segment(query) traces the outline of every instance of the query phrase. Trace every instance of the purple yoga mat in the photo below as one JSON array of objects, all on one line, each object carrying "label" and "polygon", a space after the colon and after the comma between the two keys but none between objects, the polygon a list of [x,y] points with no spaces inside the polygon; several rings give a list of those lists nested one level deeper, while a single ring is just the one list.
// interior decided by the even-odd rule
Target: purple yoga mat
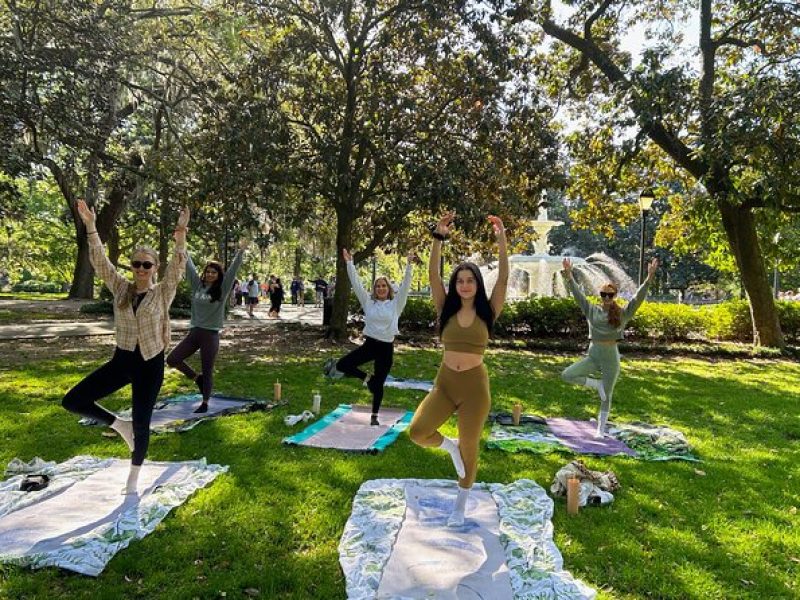
[{"label": "purple yoga mat", "polygon": [[637,453],[621,441],[610,437],[594,438],[597,427],[596,423],[585,421],[579,421],[560,418],[548,418],[547,424],[555,436],[566,446],[578,453],[585,454],[610,455],[622,453],[636,458]]}]

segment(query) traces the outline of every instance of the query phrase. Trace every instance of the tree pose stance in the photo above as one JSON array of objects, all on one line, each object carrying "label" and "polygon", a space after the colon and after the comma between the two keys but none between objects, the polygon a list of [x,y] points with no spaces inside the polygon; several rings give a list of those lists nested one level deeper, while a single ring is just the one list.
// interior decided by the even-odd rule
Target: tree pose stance
[{"label": "tree pose stance", "polygon": [[[163,281],[155,283],[159,255],[152,249],[142,246],[136,248],[131,255],[132,282],[115,268],[107,257],[97,232],[94,212],[82,200],[78,202],[78,212],[86,227],[90,246],[90,260],[96,272],[113,295],[116,347],[112,359],[85,378],[68,392],[61,403],[68,410],[96,420],[114,429],[127,443],[132,453],[130,471],[124,493],[135,494],[139,472],[148,450],[152,411],[163,381],[164,369],[164,352],[170,341],[169,308],[183,273],[186,259],[185,240],[190,213],[186,207],[181,210],[174,235],[176,242],[174,255],[167,267]],[[128,385],[132,385],[132,421],[122,419],[98,405],[97,401]]]},{"label": "tree pose stance", "polygon": [[[465,509],[470,490],[476,479],[480,435],[491,406],[491,400],[488,373],[482,360],[493,324],[504,306],[509,270],[505,231],[502,221],[496,216],[487,217],[493,226],[499,249],[499,268],[497,282],[489,299],[479,268],[470,262],[460,263],[452,273],[448,288],[444,287],[439,270],[442,243],[449,233],[455,214],[451,212],[442,216],[435,230],[429,265],[429,272],[432,296],[439,316],[441,342],[444,346],[443,360],[436,377],[433,389],[420,404],[411,422],[408,434],[416,444],[426,447],[440,447],[450,454],[459,478],[456,504],[448,520],[450,527],[463,525]],[[438,429],[453,413],[457,413],[458,439],[445,438]]]},{"label": "tree pose stance", "polygon": [[648,276],[631,301],[623,309],[616,303],[617,287],[612,283],[606,283],[599,289],[600,304],[596,305],[589,302],[574,278],[571,261],[566,257],[562,263],[563,269],[562,273],[570,291],[576,300],[588,322],[590,343],[586,357],[570,366],[562,372],[561,377],[566,382],[585,386],[597,390],[601,402],[597,423],[596,437],[603,437],[607,431],[607,425],[614,388],[620,372],[620,356],[617,344],[623,337],[625,327],[645,299],[649,285],[658,269],[658,260],[654,258],[648,265]]},{"label": "tree pose stance", "polygon": [[[362,380],[373,396],[372,405],[371,425],[379,425],[378,416],[384,393],[384,384],[393,363],[394,338],[399,333],[398,320],[406,304],[411,282],[413,253],[409,253],[404,278],[397,292],[393,290],[387,277],[378,275],[373,283],[371,296],[364,288],[352,260],[352,256],[347,249],[343,249],[342,253],[347,266],[348,275],[354,291],[364,311],[365,326],[363,333],[365,337],[365,343],[336,362],[332,358],[327,361],[324,368],[326,375],[335,376],[337,371]],[[363,364],[374,360],[374,372],[371,376],[359,368]]]},{"label": "tree pose stance", "polygon": [[[237,253],[226,272],[217,261],[210,261],[204,267],[202,277],[198,274],[191,257],[187,255],[186,274],[192,290],[190,333],[171,351],[167,358],[167,364],[181,372],[196,383],[202,396],[201,404],[194,412],[205,413],[208,409],[208,403],[213,390],[213,369],[219,349],[219,334],[223,327],[225,305],[234,283],[236,274],[241,265],[248,242],[243,240]],[[201,373],[197,373],[184,361],[199,350],[201,360]]]}]

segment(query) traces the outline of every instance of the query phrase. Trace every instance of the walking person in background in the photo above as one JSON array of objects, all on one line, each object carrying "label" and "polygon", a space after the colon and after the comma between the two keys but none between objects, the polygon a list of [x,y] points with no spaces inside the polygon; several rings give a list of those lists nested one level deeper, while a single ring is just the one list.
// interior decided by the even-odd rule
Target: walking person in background
[{"label": "walking person in background", "polygon": [[[241,265],[248,242],[242,240],[240,244],[240,248],[226,272],[219,262],[211,261],[206,264],[200,277],[189,254],[187,257],[186,273],[192,290],[190,330],[186,337],[174,348],[167,358],[167,364],[171,367],[177,369],[195,382],[202,396],[201,403],[194,413],[207,413],[209,400],[213,389],[213,369],[219,349],[219,334],[223,327],[225,312],[225,300],[229,295],[236,274]],[[184,361],[199,350],[202,368],[199,375]]]},{"label": "walking person in background", "polygon": [[323,307],[324,300],[327,295],[328,284],[321,276],[317,276],[319,277],[313,281],[315,292],[315,307]]},{"label": "walking person in background", "polygon": [[305,286],[303,281],[302,276],[298,276],[297,280],[298,286],[298,307],[305,307]]},{"label": "walking person in background", "polygon": [[279,277],[275,277],[275,279],[270,286],[270,300],[271,304],[269,313],[269,317],[278,318],[283,300],[284,294],[283,286]]},{"label": "walking person in background", "polygon": [[[492,328],[504,305],[509,271],[505,230],[501,218],[489,216],[497,240],[499,255],[498,276],[490,298],[488,298],[480,270],[475,264],[468,262],[461,263],[453,270],[447,289],[443,284],[439,270],[439,264],[443,242],[449,234],[456,213],[450,212],[443,215],[432,234],[434,238],[430,255],[429,272],[432,297],[439,316],[440,337],[444,348],[443,360],[436,377],[433,389],[418,406],[409,428],[409,437],[417,444],[424,447],[438,447],[448,452],[458,475],[458,493],[447,525],[456,527],[464,524],[466,504],[477,473],[480,436],[491,406],[491,398],[488,373],[483,358]],[[454,412],[457,416],[458,439],[445,438],[438,430]]]},{"label": "walking person in background", "polygon": [[[394,338],[399,333],[398,324],[399,318],[406,304],[411,283],[413,253],[409,254],[403,281],[395,294],[388,278],[384,276],[375,277],[371,294],[365,290],[352,260],[352,256],[347,249],[343,249],[342,254],[347,266],[347,271],[355,294],[364,311],[364,344],[349,353],[338,361],[330,358],[325,365],[324,370],[327,376],[335,376],[337,371],[351,377],[360,379],[372,394],[372,404],[371,425],[379,425],[378,415],[384,394],[384,384],[393,363]],[[374,360],[374,370],[371,376],[359,368],[363,364]]]},{"label": "walking person in background", "polygon": [[248,281],[246,289],[248,313],[250,318],[255,318],[253,313],[255,305],[257,305],[259,300],[260,286],[256,273],[252,273],[251,279]]},{"label": "walking person in background", "polygon": [[[133,282],[118,271],[107,257],[102,243],[97,232],[95,212],[81,199],[77,205],[78,213],[86,228],[88,238],[90,260],[95,272],[113,295],[116,347],[112,359],[90,374],[70,390],[62,400],[63,407],[70,411],[95,420],[113,429],[124,439],[131,451],[131,465],[124,493],[136,494],[140,469],[148,450],[152,412],[163,382],[164,368],[164,353],[170,342],[169,308],[174,298],[177,286],[183,275],[186,261],[185,240],[190,214],[188,208],[182,208],[174,234],[176,242],[174,254],[165,271],[164,279],[157,283],[156,276],[159,263],[158,253],[150,247],[137,246],[130,257]],[[97,404],[98,400],[110,395],[128,384],[132,386],[132,420],[121,419]]]},{"label": "walking person in background", "polygon": [[597,391],[600,401],[600,409],[598,415],[596,437],[605,437],[614,388],[620,372],[620,356],[617,343],[622,340],[626,325],[634,315],[646,297],[648,288],[658,269],[658,259],[654,258],[649,264],[647,277],[630,302],[623,308],[618,305],[616,301],[618,290],[615,284],[608,282],[599,289],[600,305],[590,303],[575,280],[571,261],[565,257],[562,263],[563,269],[562,274],[568,287],[588,322],[590,343],[586,357],[565,369],[560,376],[565,382],[585,386]]}]

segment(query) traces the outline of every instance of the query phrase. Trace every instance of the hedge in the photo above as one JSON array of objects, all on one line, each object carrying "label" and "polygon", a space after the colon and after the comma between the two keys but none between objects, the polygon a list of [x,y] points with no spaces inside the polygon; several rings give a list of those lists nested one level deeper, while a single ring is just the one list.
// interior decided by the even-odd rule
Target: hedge
[{"label": "hedge", "polygon": [[13,292],[23,292],[46,293],[59,293],[62,289],[61,283],[33,280],[27,280],[16,283],[11,288]]},{"label": "hedge", "polygon": [[[713,305],[695,306],[670,303],[645,302],[628,325],[627,336],[631,339],[669,341],[693,341],[707,339],[737,341],[748,343],[752,341],[752,329],[749,306],[746,301],[734,300]],[[586,337],[588,333],[587,324],[577,304],[570,298],[533,297],[524,300],[507,304],[497,321],[494,332],[498,337],[513,336],[532,338]],[[432,330],[437,318],[430,298],[411,297],[400,319],[400,328],[406,330]],[[781,325],[786,340],[795,343],[800,342],[800,302],[778,301],[777,306]]]}]

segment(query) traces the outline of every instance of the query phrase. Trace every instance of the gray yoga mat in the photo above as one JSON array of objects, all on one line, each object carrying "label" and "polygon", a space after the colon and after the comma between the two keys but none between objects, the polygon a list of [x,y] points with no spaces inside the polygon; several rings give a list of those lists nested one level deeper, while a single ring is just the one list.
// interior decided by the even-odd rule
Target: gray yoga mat
[{"label": "gray yoga mat", "polygon": [[444,600],[470,600],[475,599],[512,600],[513,596],[504,549],[499,540],[499,519],[496,503],[488,491],[476,490],[471,493],[466,510],[467,517],[463,526],[455,528],[447,526],[447,519],[455,503],[456,489],[439,489],[409,485],[406,489],[406,514],[391,555],[385,567],[377,595],[377,599],[404,598],[434,598]]}]

